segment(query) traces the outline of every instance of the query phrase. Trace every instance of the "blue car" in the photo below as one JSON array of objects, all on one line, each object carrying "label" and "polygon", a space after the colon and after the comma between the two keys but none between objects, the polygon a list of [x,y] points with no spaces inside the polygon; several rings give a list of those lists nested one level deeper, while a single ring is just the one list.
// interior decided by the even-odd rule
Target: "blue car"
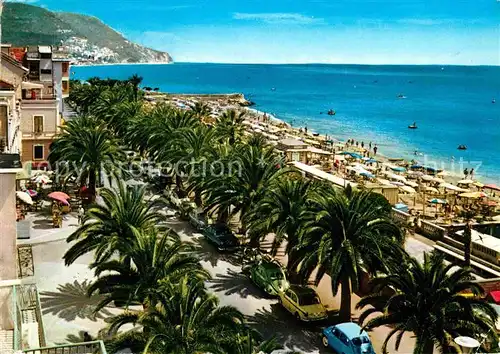
[{"label": "blue car", "polygon": [[356,324],[351,322],[347,322],[325,328],[323,331],[322,342],[325,347],[332,349],[339,354],[375,354],[374,350],[369,337],[366,331],[361,331],[361,327]]}]

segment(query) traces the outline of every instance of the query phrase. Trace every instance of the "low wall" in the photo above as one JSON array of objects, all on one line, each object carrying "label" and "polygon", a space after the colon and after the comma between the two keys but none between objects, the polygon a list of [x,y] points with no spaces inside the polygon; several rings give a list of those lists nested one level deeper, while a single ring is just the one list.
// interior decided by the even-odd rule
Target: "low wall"
[{"label": "low wall", "polygon": [[393,208],[392,210],[392,214],[393,218],[397,220],[405,223],[409,223],[411,220],[412,216],[409,214],[405,212]]},{"label": "low wall", "polygon": [[443,228],[427,221],[421,220],[419,226],[418,226],[416,231],[420,234],[434,240],[442,240],[446,234],[446,230]]}]

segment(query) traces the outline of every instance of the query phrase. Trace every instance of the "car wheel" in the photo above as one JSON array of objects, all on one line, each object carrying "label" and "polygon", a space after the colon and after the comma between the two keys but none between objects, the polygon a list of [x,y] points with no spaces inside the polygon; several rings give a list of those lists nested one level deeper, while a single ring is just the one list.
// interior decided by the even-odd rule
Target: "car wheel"
[{"label": "car wheel", "polygon": [[322,343],[325,348],[328,348],[329,346],[328,338],[326,336],[322,336]]},{"label": "car wheel", "polygon": [[295,317],[297,321],[301,321],[301,318],[298,312],[296,312],[295,315]]}]

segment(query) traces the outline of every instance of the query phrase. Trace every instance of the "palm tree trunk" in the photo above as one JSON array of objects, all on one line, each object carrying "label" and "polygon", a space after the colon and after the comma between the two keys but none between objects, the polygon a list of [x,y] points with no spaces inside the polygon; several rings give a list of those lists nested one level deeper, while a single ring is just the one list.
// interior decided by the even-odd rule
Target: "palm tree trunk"
[{"label": "palm tree trunk", "polygon": [[95,169],[91,168],[89,171],[89,191],[91,199],[91,203],[93,203],[95,201],[96,197],[96,173]]},{"label": "palm tree trunk", "polygon": [[177,175],[175,175],[175,180],[177,191],[178,196],[182,198],[184,196],[182,186],[182,180],[181,176]]},{"label": "palm tree trunk", "polygon": [[350,279],[348,275],[343,275],[341,279],[341,304],[340,308],[339,315],[341,322],[350,322],[351,318],[351,288]]},{"label": "palm tree trunk", "polygon": [[471,261],[472,236],[471,234],[472,232],[470,222],[467,222],[466,227],[465,226],[463,237],[464,235],[464,264],[466,267],[470,267]]},{"label": "palm tree trunk", "polygon": [[434,343],[431,339],[427,338],[420,338],[420,336],[417,336],[417,339],[413,354],[432,354],[434,351]]}]

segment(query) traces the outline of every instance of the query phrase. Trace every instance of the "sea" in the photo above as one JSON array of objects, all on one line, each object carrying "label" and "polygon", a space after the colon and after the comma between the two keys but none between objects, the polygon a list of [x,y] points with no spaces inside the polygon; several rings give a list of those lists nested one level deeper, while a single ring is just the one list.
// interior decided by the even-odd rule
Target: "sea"
[{"label": "sea", "polygon": [[[367,146],[370,142],[378,147],[378,152],[388,157],[412,159],[423,165],[442,168],[455,175],[461,175],[464,168],[474,168],[474,177],[486,183],[500,183],[500,66],[433,66],[381,65],[326,65],[320,64],[286,65],[184,63],[161,65],[117,65],[72,67],[72,78],[84,80],[93,77],[125,79],[136,73],[143,78],[143,86],[158,87],[162,92],[179,93],[243,93],[247,99],[255,102],[255,109],[266,112],[297,127],[305,127],[309,130],[341,140],[353,139]],[[458,145],[465,145],[468,150],[457,150]],[[329,109],[336,111],[335,115],[327,115]],[[415,123],[418,129],[407,128]]]}]

